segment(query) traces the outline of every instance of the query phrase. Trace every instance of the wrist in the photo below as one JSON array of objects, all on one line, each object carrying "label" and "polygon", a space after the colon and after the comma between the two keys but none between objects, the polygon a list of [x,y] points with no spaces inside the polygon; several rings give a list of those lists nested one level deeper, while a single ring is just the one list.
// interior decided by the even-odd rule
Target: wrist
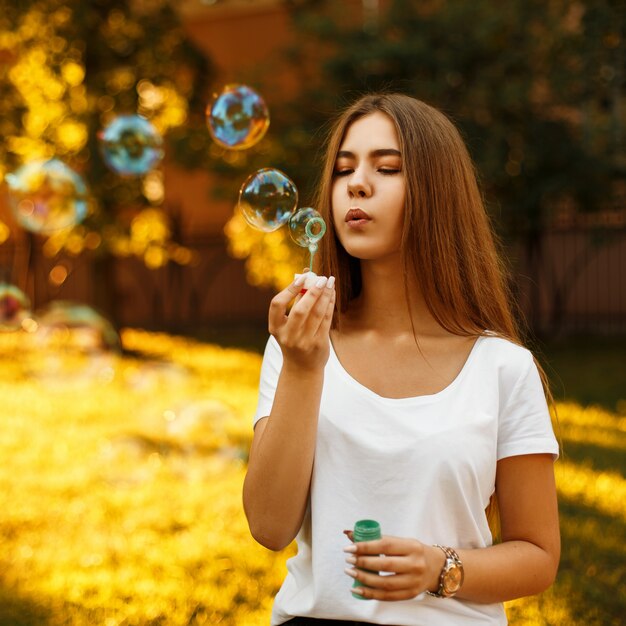
[{"label": "wrist", "polygon": [[300,362],[285,358],[283,362],[282,370],[282,374],[300,381],[309,383],[318,381],[323,379],[324,371],[324,365],[319,366],[315,365],[304,364]]},{"label": "wrist", "polygon": [[445,565],[446,561],[446,555],[441,549],[435,546],[428,546],[427,560],[428,564],[428,584],[425,590],[433,594],[439,590],[441,572]]},{"label": "wrist", "polygon": [[444,564],[439,577],[439,585],[437,591],[433,592],[430,590],[426,591],[431,595],[440,598],[450,598],[457,594],[464,582],[464,569],[463,564],[457,552],[452,548],[442,546],[438,544],[434,546],[443,553],[445,559]]}]

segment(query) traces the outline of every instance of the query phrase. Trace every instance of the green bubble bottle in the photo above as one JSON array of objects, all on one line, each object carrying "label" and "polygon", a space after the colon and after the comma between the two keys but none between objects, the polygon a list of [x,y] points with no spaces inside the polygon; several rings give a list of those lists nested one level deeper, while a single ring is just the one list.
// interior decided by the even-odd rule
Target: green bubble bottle
[{"label": "green bubble bottle", "polygon": [[[382,538],[380,523],[373,520],[360,520],[355,523],[353,534],[353,542],[357,542],[378,540]],[[353,597],[362,600],[370,600],[357,593],[352,592]],[[365,586],[360,582],[354,579],[353,588]],[[370,570],[362,570],[366,572]],[[379,572],[371,572],[375,574]]]}]

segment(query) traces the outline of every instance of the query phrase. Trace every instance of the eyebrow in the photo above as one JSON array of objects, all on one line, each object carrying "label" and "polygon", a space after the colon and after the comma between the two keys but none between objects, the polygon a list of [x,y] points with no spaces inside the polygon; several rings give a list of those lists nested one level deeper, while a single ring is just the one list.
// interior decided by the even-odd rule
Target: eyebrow
[{"label": "eyebrow", "polygon": [[[372,157],[391,156],[402,157],[401,152],[395,149],[389,149],[379,149],[371,151],[368,156]],[[348,158],[355,159],[355,154],[349,151],[342,150],[337,153],[337,158]]]}]

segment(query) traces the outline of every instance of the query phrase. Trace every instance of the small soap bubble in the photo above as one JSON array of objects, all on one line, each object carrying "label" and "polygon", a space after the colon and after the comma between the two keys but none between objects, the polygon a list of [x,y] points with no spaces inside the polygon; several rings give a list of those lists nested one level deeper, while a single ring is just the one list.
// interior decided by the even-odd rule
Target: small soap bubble
[{"label": "small soap bubble", "polygon": [[302,208],[293,214],[289,220],[289,229],[291,237],[295,243],[303,247],[317,249],[317,244],[325,234],[326,230],[326,225],[320,214],[313,208]]},{"label": "small soap bubble", "polygon": [[146,119],[138,115],[123,115],[117,117],[103,130],[98,135],[104,159],[108,167],[118,174],[125,176],[141,176],[153,169],[163,159],[163,139],[154,126]]},{"label": "small soap bubble", "polygon": [[239,206],[246,221],[254,228],[264,232],[272,232],[284,225],[289,219],[296,209],[298,198],[297,188],[291,179],[278,169],[270,168],[264,168],[249,176],[241,187],[239,195]]},{"label": "small soap bubble", "polygon": [[0,331],[15,331],[22,327],[22,322],[30,316],[30,302],[26,294],[17,287],[7,283],[0,282]]},{"label": "small soap bubble", "polygon": [[260,141],[267,131],[270,122],[268,109],[263,99],[256,91],[245,85],[227,85],[207,108],[207,121],[209,132],[216,143],[227,149],[243,150],[251,147]]},{"label": "small soap bubble", "polygon": [[106,318],[87,305],[65,301],[53,301],[37,314],[38,327],[33,337],[33,345],[38,355],[34,368],[37,376],[44,382],[52,384],[56,387],[108,383],[114,378],[116,358],[120,350],[120,341],[118,333]]},{"label": "small soap bubble", "polygon": [[83,180],[74,170],[58,159],[31,161],[6,177],[11,208],[19,224],[28,231],[38,234],[48,234],[61,229],[74,226],[84,219],[88,212],[87,189]]}]

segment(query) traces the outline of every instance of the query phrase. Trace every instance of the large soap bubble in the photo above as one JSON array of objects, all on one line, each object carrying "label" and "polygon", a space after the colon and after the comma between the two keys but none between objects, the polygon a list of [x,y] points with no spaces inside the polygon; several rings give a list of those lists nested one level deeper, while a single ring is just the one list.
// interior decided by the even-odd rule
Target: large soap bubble
[{"label": "large soap bubble", "polygon": [[123,115],[117,117],[103,130],[99,134],[103,156],[108,167],[118,174],[125,176],[140,176],[145,174],[155,167],[163,157],[163,139],[154,126],[146,119],[138,115]]},{"label": "large soap bubble", "polygon": [[30,316],[30,302],[27,296],[17,287],[8,283],[0,282],[0,331],[11,331],[18,330],[21,326],[23,321]]},{"label": "large soap bubble", "polygon": [[253,228],[266,232],[272,232],[284,225],[295,211],[298,200],[298,194],[296,186],[287,175],[277,169],[271,168],[264,168],[249,176],[241,187],[239,194],[239,206],[245,219]]},{"label": "large soap bubble", "polygon": [[17,171],[6,176],[11,207],[19,224],[28,231],[41,234],[49,234],[57,230],[73,226],[81,222],[87,214],[88,209],[86,185],[81,177],[67,165],[58,159],[32,161],[20,167]]},{"label": "large soap bubble", "polygon": [[249,148],[261,140],[269,126],[269,113],[265,102],[257,92],[245,85],[227,85],[207,108],[207,123],[211,135],[218,144],[225,148],[241,150]]},{"label": "large soap bubble", "polygon": [[120,337],[109,321],[88,305],[65,301],[54,301],[37,313],[36,319],[38,326],[33,338],[36,355],[34,366],[35,372],[42,381],[60,387],[110,382],[114,378],[116,357],[120,350]]}]

